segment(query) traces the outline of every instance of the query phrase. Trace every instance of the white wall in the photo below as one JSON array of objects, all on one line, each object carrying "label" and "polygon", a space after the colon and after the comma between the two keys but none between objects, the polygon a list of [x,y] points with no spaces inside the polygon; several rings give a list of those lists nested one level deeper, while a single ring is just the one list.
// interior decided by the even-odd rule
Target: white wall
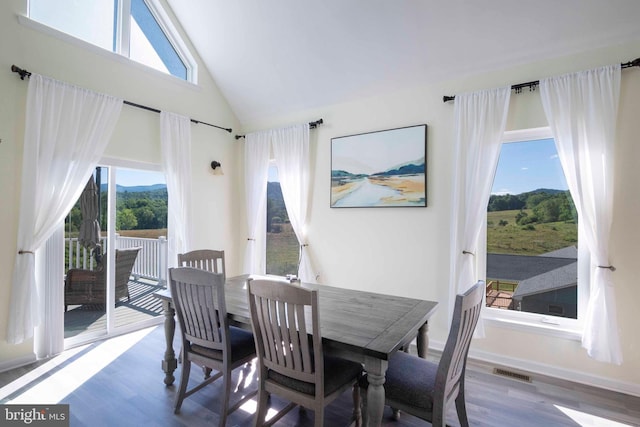
[{"label": "white wall", "polygon": [[[612,63],[628,61],[640,56],[640,43],[633,43],[493,72],[474,75],[458,80],[421,86],[408,91],[375,97],[245,124],[247,131],[273,128],[323,118],[325,123],[313,132],[313,195],[311,199],[309,241],[322,283],[350,288],[438,300],[441,304],[429,331],[434,346],[444,343],[448,329],[450,224],[453,154],[453,103],[442,103],[442,96],[523,82]],[[542,372],[640,395],[640,335],[636,332],[637,316],[637,244],[639,240],[640,196],[636,184],[640,182],[639,153],[640,69],[623,70],[616,159],[615,210],[611,246],[611,263],[616,266],[615,278],[618,301],[618,319],[625,361],[620,367],[592,361],[576,341],[488,326],[486,339],[474,340],[471,351],[477,357],[536,372]],[[427,208],[353,209],[330,209],[330,144],[333,137],[405,126],[423,123],[428,124],[427,173]],[[507,130],[547,126],[538,93],[525,91],[521,94],[512,94]]]},{"label": "white wall", "polygon": [[[25,105],[27,81],[23,81],[9,69],[13,64],[34,72],[74,84],[81,87],[118,96],[133,102],[185,115],[203,121],[238,130],[239,124],[202,63],[199,63],[199,85],[192,85],[112,54],[89,49],[82,45],[62,40],[19,23],[18,14],[26,14],[26,0],[7,0],[0,3],[0,89],[0,193],[2,197],[0,213],[0,282],[0,370],[32,355],[32,341],[19,345],[10,345],[5,342],[11,287],[11,278],[16,252]],[[238,144],[230,133],[201,124],[193,124],[192,129],[193,183],[195,220],[197,224],[194,245],[198,247],[219,247],[228,250],[227,262],[230,273],[238,273],[242,262],[233,255],[241,250],[236,248],[234,212],[238,211],[232,185],[236,178],[237,169],[234,165],[239,153]],[[159,114],[142,110],[125,105],[105,156],[160,164]],[[219,160],[225,167],[225,176],[213,176],[209,165],[212,160]]]}]

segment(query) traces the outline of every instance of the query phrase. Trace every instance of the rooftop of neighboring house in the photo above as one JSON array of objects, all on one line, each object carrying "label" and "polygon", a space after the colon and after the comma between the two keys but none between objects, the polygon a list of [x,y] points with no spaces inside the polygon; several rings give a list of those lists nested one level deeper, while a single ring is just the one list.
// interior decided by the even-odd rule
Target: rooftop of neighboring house
[{"label": "rooftop of neighboring house", "polygon": [[577,285],[577,249],[574,245],[536,256],[487,253],[487,278],[491,279],[518,282],[518,285],[513,295],[514,300],[526,296]]}]

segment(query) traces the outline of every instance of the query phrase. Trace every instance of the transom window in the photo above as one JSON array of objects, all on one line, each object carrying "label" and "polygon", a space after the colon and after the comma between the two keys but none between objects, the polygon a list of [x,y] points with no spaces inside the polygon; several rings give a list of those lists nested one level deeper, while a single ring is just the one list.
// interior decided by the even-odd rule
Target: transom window
[{"label": "transom window", "polygon": [[92,44],[119,54],[160,71],[188,81],[195,82],[195,61],[172,25],[166,14],[155,0],[96,0],[79,2],[75,0],[29,0],[29,18]]}]

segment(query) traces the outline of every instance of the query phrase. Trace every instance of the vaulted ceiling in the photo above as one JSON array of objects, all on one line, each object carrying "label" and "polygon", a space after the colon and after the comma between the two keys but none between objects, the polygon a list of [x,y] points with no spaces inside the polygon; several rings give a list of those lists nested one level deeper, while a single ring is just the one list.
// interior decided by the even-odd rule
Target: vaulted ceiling
[{"label": "vaulted ceiling", "polygon": [[240,121],[244,124],[274,116],[348,101],[355,98],[375,95],[432,82],[578,52],[632,40],[640,40],[640,0],[538,0],[534,1],[492,0],[167,0],[170,6]]}]

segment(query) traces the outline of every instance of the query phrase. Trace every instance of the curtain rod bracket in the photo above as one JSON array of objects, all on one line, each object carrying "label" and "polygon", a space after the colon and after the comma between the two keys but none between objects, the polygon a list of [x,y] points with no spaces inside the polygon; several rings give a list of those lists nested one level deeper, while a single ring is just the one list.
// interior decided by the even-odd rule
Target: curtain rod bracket
[{"label": "curtain rod bracket", "polygon": [[11,71],[14,72],[18,73],[20,76],[21,80],[24,80],[26,76],[27,77],[31,77],[31,73],[26,70],[20,68],[15,65],[12,65],[11,67]]}]

